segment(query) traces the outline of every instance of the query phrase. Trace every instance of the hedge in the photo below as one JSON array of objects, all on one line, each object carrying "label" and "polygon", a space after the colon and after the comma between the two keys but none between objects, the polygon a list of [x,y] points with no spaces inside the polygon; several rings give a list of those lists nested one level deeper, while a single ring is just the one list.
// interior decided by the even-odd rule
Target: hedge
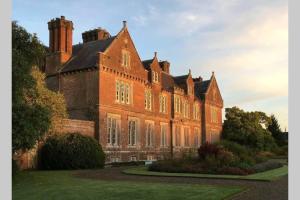
[{"label": "hedge", "polygon": [[57,135],[49,136],[40,150],[40,168],[45,169],[57,170],[60,169],[80,169],[103,168],[104,166],[105,156],[101,146],[95,139],[88,136],[85,136],[78,133],[67,133],[69,134]]}]

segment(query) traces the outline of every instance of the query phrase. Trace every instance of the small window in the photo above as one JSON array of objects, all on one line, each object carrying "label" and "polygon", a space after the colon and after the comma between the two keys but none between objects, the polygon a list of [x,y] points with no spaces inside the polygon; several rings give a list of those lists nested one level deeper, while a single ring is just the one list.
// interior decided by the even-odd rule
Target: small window
[{"label": "small window", "polygon": [[151,111],[152,109],[152,95],[151,90],[146,90],[145,93],[145,109]]},{"label": "small window", "polygon": [[194,145],[195,147],[199,147],[201,144],[201,140],[200,129],[198,128],[194,128]]},{"label": "small window", "polygon": [[130,53],[128,51],[124,50],[122,52],[122,66],[128,68],[130,67]]},{"label": "small window", "polygon": [[156,83],[158,82],[158,72],[154,71],[152,71],[152,81]]},{"label": "small window", "polygon": [[121,123],[120,119],[115,118],[111,117],[108,117],[107,120],[107,144],[110,146],[117,146],[119,145],[120,127],[120,123]]},{"label": "small window", "polygon": [[153,146],[154,138],[154,123],[146,122],[146,145],[147,147],[151,147]]},{"label": "small window", "polygon": [[137,161],[137,157],[135,156],[130,156],[129,160],[132,161]]},{"label": "small window", "polygon": [[129,145],[131,146],[135,146],[137,141],[137,121],[135,120],[129,120],[128,123],[128,137]]},{"label": "small window", "polygon": [[131,104],[131,100],[132,92],[131,85],[127,83],[125,83],[122,81],[117,80],[116,83],[116,102],[119,103],[127,104]]},{"label": "small window", "polygon": [[175,105],[174,103],[175,108],[174,108],[176,113],[180,113],[181,108],[181,104],[180,106],[181,102],[180,97],[176,96],[174,97]]},{"label": "small window", "polygon": [[161,146],[163,147],[167,146],[167,125],[166,124],[162,124],[161,127]]},{"label": "small window", "polygon": [[175,126],[175,146],[179,147],[180,145],[181,147],[181,130],[180,126],[176,125],[178,126]]},{"label": "small window", "polygon": [[120,158],[118,157],[111,157],[110,159],[112,163],[119,162],[120,162]]},{"label": "small window", "polygon": [[190,141],[189,134],[189,130],[186,126],[184,129],[184,146],[188,147],[189,145],[189,139]]},{"label": "small window", "polygon": [[165,95],[160,95],[159,98],[159,105],[160,103],[159,111],[162,113],[166,113],[167,109],[166,111],[166,104],[167,104],[166,100],[167,102],[166,97]]},{"label": "small window", "polygon": [[152,161],[155,160],[155,159],[153,155],[147,155],[147,159],[148,161]]}]

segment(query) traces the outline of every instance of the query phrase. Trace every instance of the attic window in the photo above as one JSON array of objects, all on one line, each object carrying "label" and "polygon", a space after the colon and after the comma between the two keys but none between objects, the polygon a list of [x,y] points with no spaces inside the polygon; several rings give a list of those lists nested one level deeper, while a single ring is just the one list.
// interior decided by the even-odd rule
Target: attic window
[{"label": "attic window", "polygon": [[152,71],[152,81],[156,83],[158,82],[158,72]]},{"label": "attic window", "polygon": [[129,68],[130,66],[130,53],[128,51],[124,50],[122,52],[122,66],[126,68]]}]

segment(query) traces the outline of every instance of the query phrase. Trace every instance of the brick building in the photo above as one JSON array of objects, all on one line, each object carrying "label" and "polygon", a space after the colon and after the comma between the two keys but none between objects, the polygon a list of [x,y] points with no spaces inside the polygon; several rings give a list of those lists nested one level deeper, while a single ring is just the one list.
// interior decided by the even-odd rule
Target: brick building
[{"label": "brick building", "polygon": [[49,36],[49,46],[50,52],[46,59],[45,71],[47,76],[47,84],[50,89],[62,92],[65,97],[70,119],[93,121],[95,125],[94,137],[99,141],[107,156],[107,162],[134,160],[145,160],[160,159],[171,154],[175,156],[184,151],[194,150],[206,141],[211,142],[219,140],[222,127],[222,113],[223,101],[213,72],[209,80],[204,80],[200,77],[193,78],[190,70],[185,76],[171,76],[170,71],[170,63],[166,61],[160,61],[156,52],[153,58],[142,61],[139,56],[129,32],[125,20],[119,33],[112,37],[106,29],[99,28],[82,33],[83,43],[72,45],[73,23],[62,16],[48,22]]}]

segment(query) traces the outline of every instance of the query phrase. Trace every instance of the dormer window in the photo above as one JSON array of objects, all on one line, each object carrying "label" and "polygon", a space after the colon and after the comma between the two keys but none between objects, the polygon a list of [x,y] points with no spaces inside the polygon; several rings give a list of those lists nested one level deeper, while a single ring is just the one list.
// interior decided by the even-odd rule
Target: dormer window
[{"label": "dormer window", "polygon": [[158,72],[154,71],[152,71],[152,81],[156,83],[158,82]]},{"label": "dormer window", "polygon": [[126,68],[129,68],[130,66],[130,53],[128,51],[124,50],[122,50],[122,66]]}]

